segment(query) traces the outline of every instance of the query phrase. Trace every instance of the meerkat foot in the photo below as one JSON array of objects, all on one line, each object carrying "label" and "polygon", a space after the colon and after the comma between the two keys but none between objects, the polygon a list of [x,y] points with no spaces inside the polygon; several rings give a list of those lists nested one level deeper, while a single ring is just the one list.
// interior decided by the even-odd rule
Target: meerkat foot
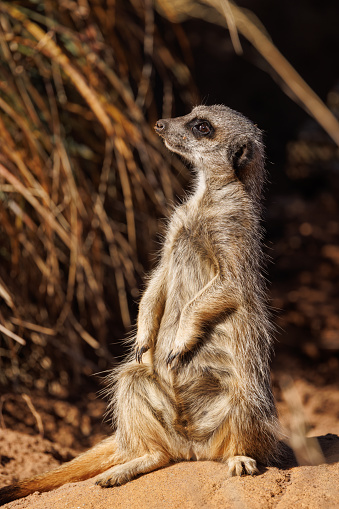
[{"label": "meerkat foot", "polygon": [[164,466],[168,464],[169,460],[165,454],[158,452],[157,453],[147,454],[141,457],[132,460],[124,464],[117,465],[104,472],[98,479],[95,484],[105,488],[110,487],[119,486],[126,483],[141,474],[147,473]]},{"label": "meerkat foot", "polygon": [[229,476],[241,476],[243,473],[251,475],[258,473],[258,471],[255,460],[249,457],[245,456],[233,456],[227,460]]},{"label": "meerkat foot", "polygon": [[123,485],[133,478],[133,475],[129,471],[129,470],[125,468],[125,465],[119,465],[112,468],[107,471],[102,475],[100,477],[95,483],[95,484],[105,488]]}]

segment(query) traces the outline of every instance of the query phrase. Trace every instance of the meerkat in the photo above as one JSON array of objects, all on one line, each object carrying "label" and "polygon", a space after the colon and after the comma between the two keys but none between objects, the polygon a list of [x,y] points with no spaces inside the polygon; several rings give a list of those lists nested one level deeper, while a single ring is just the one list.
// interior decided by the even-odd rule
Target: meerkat
[{"label": "meerkat", "polygon": [[55,470],[4,488],[0,492],[0,502],[5,503],[37,491],[48,491],[68,482],[80,481],[100,474],[95,483],[103,487],[119,486],[140,475],[181,460],[213,460],[225,462],[228,475],[257,474],[257,462],[267,464],[276,454],[279,434],[275,405],[270,385],[269,360],[271,348],[272,328],[267,307],[262,264],[261,192],[265,178],[263,142],[260,130],[241,114],[223,105],[197,106],[186,116],[159,120],[155,127],[168,149],[182,156],[190,163],[195,179],[194,190],[186,200],[176,207],[169,221],[159,263],[151,276],[140,303],[134,346],[127,360],[110,375],[110,400],[115,430],[114,434],[90,450]]}]

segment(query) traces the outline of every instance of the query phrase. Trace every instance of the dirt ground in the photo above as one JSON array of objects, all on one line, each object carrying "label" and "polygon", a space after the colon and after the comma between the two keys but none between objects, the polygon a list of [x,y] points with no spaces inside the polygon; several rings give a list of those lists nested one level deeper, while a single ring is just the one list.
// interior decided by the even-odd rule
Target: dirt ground
[{"label": "dirt ground", "polygon": [[[35,493],[26,498],[4,505],[9,509],[67,509],[86,508],[90,509],[127,508],[155,509],[160,507],[167,509],[204,507],[205,508],[289,508],[298,506],[309,509],[338,508],[339,492],[338,478],[339,474],[339,436],[330,434],[319,438],[319,443],[322,449],[326,463],[316,466],[297,466],[292,454],[286,453],[284,464],[279,467],[261,468],[260,475],[253,477],[227,478],[225,465],[215,462],[201,462],[179,463],[143,476],[121,487],[109,489],[104,489],[94,485],[93,480],[66,485],[52,492],[39,494]],[[6,483],[14,478],[20,478],[57,465],[61,456],[67,456],[70,452],[39,437],[33,437],[16,432],[2,430],[0,434],[1,448],[3,452],[1,463],[1,484]]]},{"label": "dirt ground", "polygon": [[[253,477],[227,478],[226,466],[215,462],[201,462],[179,463],[143,476],[119,488],[105,489],[95,486],[93,480],[66,485],[53,492],[40,494],[36,493],[24,499],[10,503],[3,507],[14,509],[62,509],[93,508],[100,509],[133,507],[144,508],[236,508],[289,508],[298,506],[309,509],[330,508],[339,507],[339,399],[338,380],[333,377],[333,384],[320,385],[321,377],[312,381],[312,370],[299,362],[288,357],[290,378],[286,378],[286,372],[283,368],[285,358],[280,355],[279,365],[274,368],[273,383],[281,422],[295,452],[285,446],[281,462],[275,466],[260,469],[260,475]],[[12,396],[3,399],[2,416],[2,428],[0,432],[0,485],[3,486],[54,467],[71,459],[82,450],[103,438],[109,431],[108,423],[101,422],[105,406],[104,402],[90,393],[88,400],[76,405],[68,401],[46,399],[38,395],[32,395],[29,401]],[[315,444],[310,438],[303,440],[303,432],[309,437],[319,437]],[[328,372],[328,365],[318,366],[318,371]],[[4,429],[5,425],[22,431]],[[43,433],[51,439],[43,438]]]}]

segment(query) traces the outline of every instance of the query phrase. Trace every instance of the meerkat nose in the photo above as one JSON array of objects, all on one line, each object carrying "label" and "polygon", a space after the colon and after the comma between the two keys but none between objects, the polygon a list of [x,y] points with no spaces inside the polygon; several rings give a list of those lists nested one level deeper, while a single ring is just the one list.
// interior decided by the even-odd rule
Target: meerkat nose
[{"label": "meerkat nose", "polygon": [[167,124],[166,121],[161,119],[157,121],[154,127],[155,131],[161,133],[159,132],[163,132],[165,129]]}]

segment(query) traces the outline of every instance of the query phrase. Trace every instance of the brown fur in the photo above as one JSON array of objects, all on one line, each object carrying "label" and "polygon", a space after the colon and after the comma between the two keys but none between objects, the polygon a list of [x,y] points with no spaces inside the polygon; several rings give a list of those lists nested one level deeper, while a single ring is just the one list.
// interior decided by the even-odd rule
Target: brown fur
[{"label": "brown fur", "polygon": [[260,204],[261,189],[264,179],[264,155],[260,130],[243,116],[222,105],[196,107],[188,116],[158,121],[155,127],[169,149],[185,157],[191,164],[196,175],[196,187],[191,196],[175,210],[170,220],[159,264],[152,275],[140,303],[134,358],[130,358],[111,375],[111,405],[116,431],[111,437],[78,458],[54,471],[3,489],[0,493],[2,503],[37,491],[47,491],[68,482],[84,479],[102,473],[96,482],[104,487],[120,485],[141,474],[180,460],[217,460],[225,462],[231,475],[252,474],[257,472],[256,461],[266,463],[275,455],[278,432],[275,407],[269,382],[269,357],[271,345],[271,328],[265,300],[265,284],[261,273],[262,253],[261,249]]}]

